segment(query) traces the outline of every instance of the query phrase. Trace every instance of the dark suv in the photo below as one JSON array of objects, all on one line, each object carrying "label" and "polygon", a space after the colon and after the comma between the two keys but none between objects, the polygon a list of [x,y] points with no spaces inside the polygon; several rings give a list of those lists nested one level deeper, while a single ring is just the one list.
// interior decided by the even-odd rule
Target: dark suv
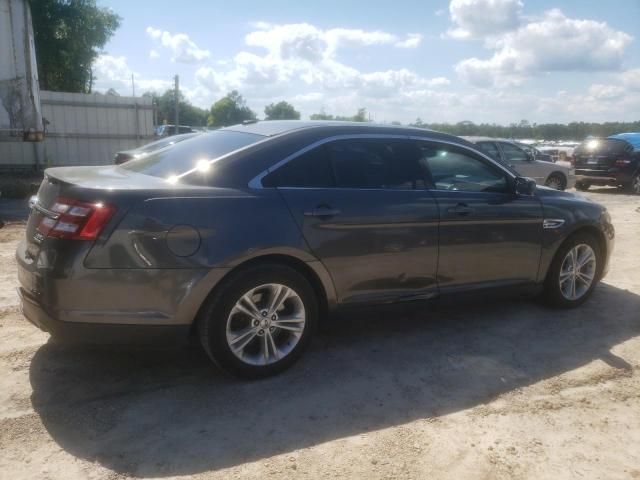
[{"label": "dark suv", "polygon": [[605,207],[573,194],[540,187],[479,151],[473,144],[454,136],[417,129],[331,122],[272,121],[230,127],[203,134],[119,166],[50,168],[33,202],[25,237],[17,249],[19,288],[25,317],[54,336],[85,341],[174,341],[196,336],[217,365],[235,374],[250,377],[270,375],[288,367],[306,348],[320,319],[339,307],[415,301],[470,292],[543,293],[551,303],[564,308],[580,305],[606,272],[615,233]]},{"label": "dark suv", "polygon": [[586,190],[592,185],[607,185],[623,187],[636,194],[640,194],[640,133],[625,133],[611,136],[607,138],[591,138],[586,140],[575,149],[574,154],[576,173],[576,188],[580,190]]}]

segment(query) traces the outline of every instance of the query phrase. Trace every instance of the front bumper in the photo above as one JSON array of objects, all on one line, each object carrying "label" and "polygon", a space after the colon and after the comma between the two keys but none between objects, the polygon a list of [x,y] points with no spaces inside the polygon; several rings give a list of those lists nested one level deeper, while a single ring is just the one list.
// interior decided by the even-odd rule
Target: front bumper
[{"label": "front bumper", "polygon": [[23,314],[28,321],[43,331],[50,333],[52,337],[66,341],[87,344],[142,344],[165,345],[179,345],[188,342],[190,330],[190,325],[139,325],[67,322],[58,320],[52,317],[46,310],[31,294],[19,286],[18,290]]}]

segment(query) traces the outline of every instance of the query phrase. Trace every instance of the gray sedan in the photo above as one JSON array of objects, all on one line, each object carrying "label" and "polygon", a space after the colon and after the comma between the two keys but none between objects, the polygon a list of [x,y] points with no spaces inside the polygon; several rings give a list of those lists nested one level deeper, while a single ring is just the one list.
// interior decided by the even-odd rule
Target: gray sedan
[{"label": "gray sedan", "polygon": [[462,302],[463,294],[543,294],[547,301],[561,308],[576,307],[586,300],[606,271],[615,233],[605,208],[580,196],[541,187],[479,151],[474,144],[453,136],[419,129],[336,122],[269,121],[233,126],[206,133],[117,166],[48,168],[29,217],[25,235],[16,252],[23,312],[26,318],[55,337],[93,342],[178,341],[194,337],[217,365],[236,375],[255,378],[275,374],[290,366],[307,348],[318,324],[335,309],[429,300],[448,296]]},{"label": "gray sedan", "polygon": [[575,170],[570,166],[538,160],[531,154],[511,140],[486,137],[462,137],[475,144],[486,154],[515,170],[518,174],[534,179],[537,184],[547,186],[559,190],[571,189],[575,184]]}]

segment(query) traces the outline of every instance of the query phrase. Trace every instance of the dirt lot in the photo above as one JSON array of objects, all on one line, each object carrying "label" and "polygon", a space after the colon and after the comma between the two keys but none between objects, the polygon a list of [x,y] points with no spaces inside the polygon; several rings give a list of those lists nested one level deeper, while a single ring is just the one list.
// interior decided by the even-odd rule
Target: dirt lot
[{"label": "dirt lot", "polygon": [[640,199],[604,188],[588,194],[608,206],[617,229],[617,243],[609,275],[583,307],[573,311],[552,311],[532,302],[519,301],[440,308],[435,311],[368,315],[348,318],[319,337],[310,352],[292,370],[276,378],[252,383],[228,380],[211,368],[199,350],[155,351],[73,348],[56,345],[24,320],[17,307],[13,253],[23,227],[11,224],[0,231],[0,478],[102,478],[187,476],[199,478],[566,478],[640,479]]}]

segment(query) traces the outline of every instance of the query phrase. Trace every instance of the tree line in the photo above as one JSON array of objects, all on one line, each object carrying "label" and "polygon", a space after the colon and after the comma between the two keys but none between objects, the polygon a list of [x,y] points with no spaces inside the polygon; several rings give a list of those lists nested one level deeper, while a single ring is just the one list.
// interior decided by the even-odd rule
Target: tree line
[{"label": "tree line", "polygon": [[[238,91],[234,90],[212,104],[211,109],[203,109],[193,105],[179,91],[178,98],[179,120],[181,124],[199,127],[222,127],[258,119],[257,114],[247,104],[243,96]],[[160,124],[173,124],[175,116],[175,89],[170,89],[161,95],[151,92],[147,92],[142,95],[151,98],[157,114],[156,122]],[[299,120],[302,116],[293,105],[283,100],[276,103],[271,103],[264,108],[264,120]],[[322,111],[310,116],[310,120],[339,120],[363,122],[367,121],[367,110],[361,107],[353,116],[334,116]]]},{"label": "tree line", "polygon": [[459,136],[483,136],[505,138],[534,139],[541,140],[581,140],[589,136],[604,137],[621,132],[640,132],[640,121],[628,122],[606,122],[602,123],[590,122],[571,122],[567,124],[553,123],[532,123],[526,120],[522,120],[518,123],[513,123],[507,126],[495,124],[483,123],[477,124],[470,121],[464,121],[456,123],[424,123],[419,117],[411,126],[430,129]]}]

